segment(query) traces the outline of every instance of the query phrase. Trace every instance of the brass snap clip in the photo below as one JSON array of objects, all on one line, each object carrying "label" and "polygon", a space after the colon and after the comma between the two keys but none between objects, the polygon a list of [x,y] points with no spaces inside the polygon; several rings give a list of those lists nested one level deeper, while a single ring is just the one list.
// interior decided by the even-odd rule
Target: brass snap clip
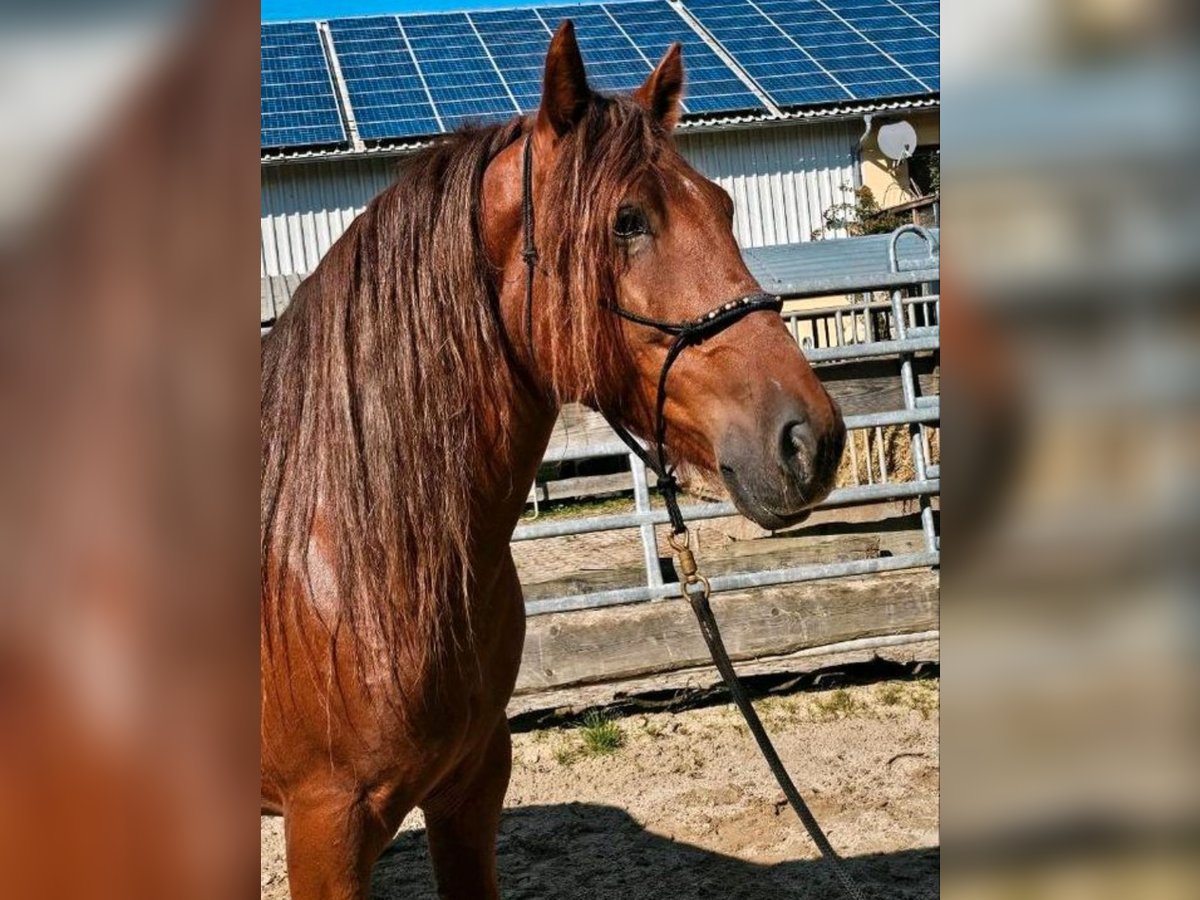
[{"label": "brass snap clip", "polygon": [[668,543],[675,552],[681,576],[680,586],[681,594],[684,599],[691,600],[690,587],[694,585],[699,585],[704,598],[709,598],[711,591],[711,586],[707,578],[698,572],[698,565],[694,554],[690,548],[690,532],[685,529],[679,536],[673,533],[668,536]]}]

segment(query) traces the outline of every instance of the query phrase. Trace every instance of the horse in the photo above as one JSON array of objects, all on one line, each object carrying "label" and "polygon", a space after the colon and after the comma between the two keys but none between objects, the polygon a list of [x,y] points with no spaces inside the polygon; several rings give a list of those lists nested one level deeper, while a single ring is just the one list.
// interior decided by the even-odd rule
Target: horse
[{"label": "horse", "polygon": [[499,897],[494,848],[512,760],[505,710],[516,680],[524,636],[524,601],[509,546],[561,404],[581,401],[643,438],[651,439],[659,403],[671,462],[722,480],[740,511],[767,529],[792,525],[831,489],[846,434],[841,414],[774,310],[757,308],[668,361],[670,335],[643,322],[690,320],[735,299],[762,295],[736,247],[731,197],[689,165],[673,144],[685,79],[679,44],[673,45],[641,86],[629,95],[605,96],[590,89],[572,25],[566,20],[548,45],[539,109],[505,124],[462,130],[421,151],[347,229],[296,293],[261,346],[261,785],[263,813],[284,816],[289,884],[295,900],[367,897],[372,866],[411,809],[422,809],[440,895],[451,900]]}]

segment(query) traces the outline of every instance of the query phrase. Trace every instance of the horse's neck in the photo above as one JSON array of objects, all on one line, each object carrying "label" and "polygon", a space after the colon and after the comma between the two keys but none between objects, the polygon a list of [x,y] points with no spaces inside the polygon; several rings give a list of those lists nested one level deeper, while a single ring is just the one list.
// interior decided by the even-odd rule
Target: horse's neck
[{"label": "horse's neck", "polygon": [[476,509],[484,512],[477,517],[475,545],[487,548],[496,547],[503,551],[498,558],[506,558],[508,542],[522,515],[541,460],[549,441],[558,412],[554,405],[530,399],[521,389],[514,387],[504,439],[497,439],[493,445],[497,454],[484,469],[474,483]]}]

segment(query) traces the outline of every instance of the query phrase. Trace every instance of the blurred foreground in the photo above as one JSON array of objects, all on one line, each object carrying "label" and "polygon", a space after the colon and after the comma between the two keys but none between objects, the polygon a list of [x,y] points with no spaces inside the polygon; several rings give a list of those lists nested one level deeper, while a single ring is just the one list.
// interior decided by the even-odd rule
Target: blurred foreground
[{"label": "blurred foreground", "polygon": [[944,215],[946,455],[949,459],[943,531],[948,543],[943,583],[944,887],[946,897],[1200,897],[1197,667],[1200,632],[1195,548],[1200,507],[1200,304],[1200,177],[1193,155],[1200,129],[1200,68],[1188,11],[1159,2],[1077,2],[949,5],[944,10]]},{"label": "blurred foreground", "polygon": [[257,279],[257,7],[246,4],[98,4],[4,6],[0,16],[0,498],[0,894],[7,898],[234,897],[253,891],[257,784],[256,439],[257,344],[248,297]]}]

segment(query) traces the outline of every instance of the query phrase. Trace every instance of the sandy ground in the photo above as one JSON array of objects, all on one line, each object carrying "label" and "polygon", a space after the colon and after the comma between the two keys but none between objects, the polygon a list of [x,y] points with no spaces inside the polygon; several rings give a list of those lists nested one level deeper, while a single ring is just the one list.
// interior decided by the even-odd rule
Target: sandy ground
[{"label": "sandy ground", "polygon": [[[638,715],[615,720],[624,744],[608,753],[588,752],[582,728],[540,730],[514,735],[514,769],[498,846],[502,891],[507,900],[619,898],[623,900],[670,898],[836,898],[837,894],[799,822],[789,810],[734,708],[709,708]],[[872,897],[913,900],[938,896],[938,802],[937,683],[907,680],[764,699],[757,704],[780,753],[834,844]],[[421,818],[414,812],[375,869],[373,898],[436,899]],[[281,820],[262,819],[262,899],[288,897]]]}]

